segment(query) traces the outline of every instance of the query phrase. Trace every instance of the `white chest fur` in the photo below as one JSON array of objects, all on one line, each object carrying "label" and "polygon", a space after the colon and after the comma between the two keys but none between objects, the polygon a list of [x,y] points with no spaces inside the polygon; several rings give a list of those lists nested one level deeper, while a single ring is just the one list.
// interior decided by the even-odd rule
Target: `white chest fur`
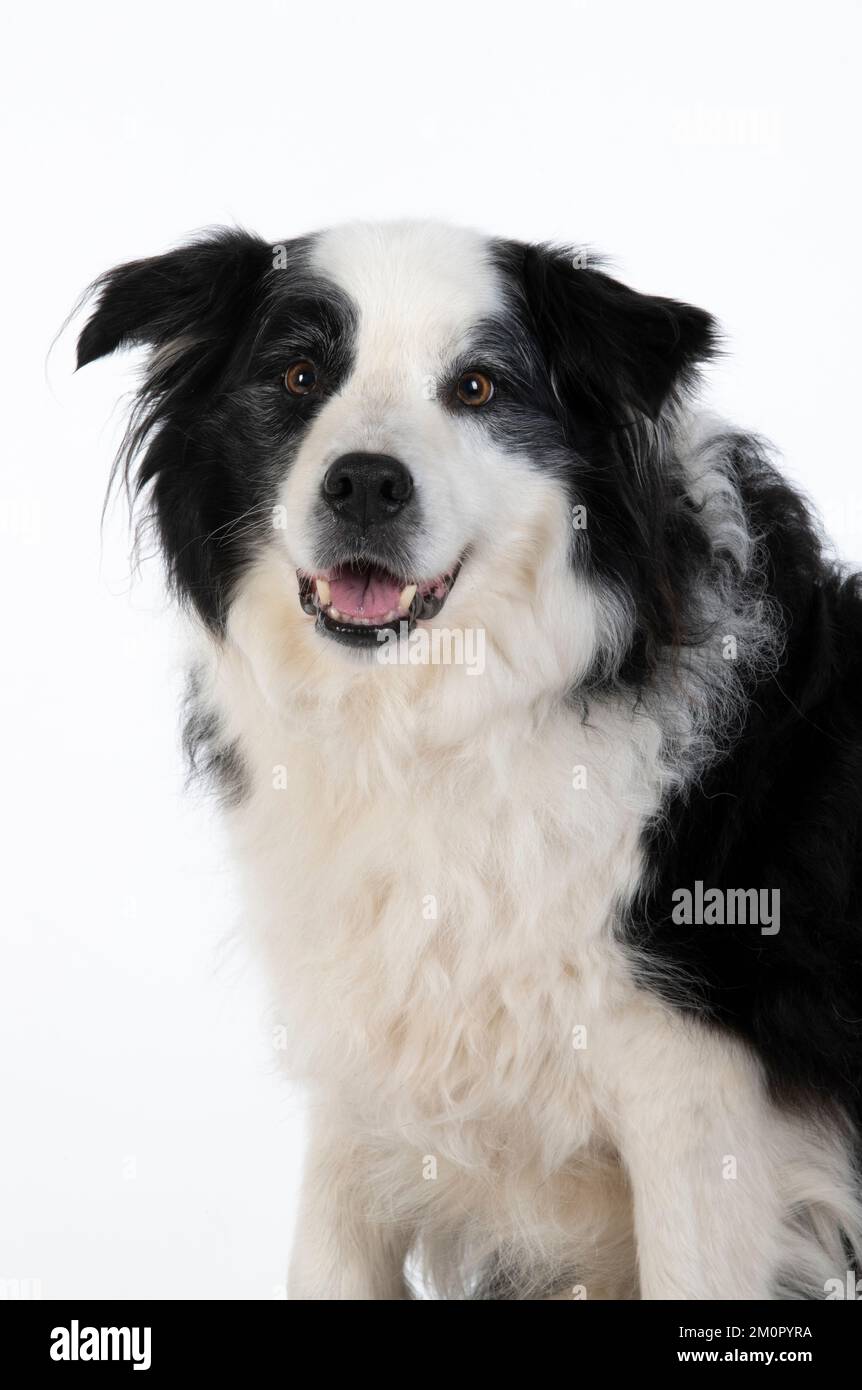
[{"label": "white chest fur", "polygon": [[[596,1042],[633,991],[626,961],[611,937],[615,915],[638,883],[639,834],[657,798],[657,730],[616,707],[595,707],[588,722],[562,703],[503,711],[465,739],[446,740],[446,729],[427,701],[410,701],[394,682],[415,679],[415,672],[395,673],[382,696],[380,679],[356,684],[337,712],[299,699],[282,712],[259,690],[246,663],[228,656],[219,665],[212,691],[230,736],[238,737],[250,780],[250,795],[230,816],[246,877],[252,926],[261,941],[293,1072],[337,1091],[368,1134],[401,1134],[411,1144],[472,1167],[505,1150],[516,1165],[529,1161],[550,1172],[595,1135],[601,1078],[592,1069]],[[530,1152],[511,1151],[514,1116]]]}]

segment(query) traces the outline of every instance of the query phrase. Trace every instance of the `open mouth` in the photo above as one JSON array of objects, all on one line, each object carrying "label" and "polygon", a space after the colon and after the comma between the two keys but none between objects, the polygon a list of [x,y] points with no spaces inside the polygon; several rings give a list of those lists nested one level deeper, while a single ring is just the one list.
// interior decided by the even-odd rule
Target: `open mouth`
[{"label": "open mouth", "polygon": [[377,645],[381,632],[390,631],[400,635],[406,622],[409,632],[418,620],[434,618],[441,611],[462,566],[460,560],[451,570],[430,580],[402,580],[374,563],[355,562],[312,574],[301,570],[297,571],[300,604],[306,613],[316,618],[317,626],[347,645]]}]

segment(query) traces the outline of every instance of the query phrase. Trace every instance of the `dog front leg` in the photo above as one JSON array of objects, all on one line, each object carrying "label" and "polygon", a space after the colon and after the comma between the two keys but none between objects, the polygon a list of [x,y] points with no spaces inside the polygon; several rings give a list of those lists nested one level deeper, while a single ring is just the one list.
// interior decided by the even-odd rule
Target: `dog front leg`
[{"label": "dog front leg", "polygon": [[410,1238],[402,1228],[377,1222],[368,1215],[371,1206],[367,1154],[360,1141],[330,1116],[320,1115],[313,1122],[307,1155],[288,1283],[289,1298],[299,1300],[401,1300],[408,1296],[403,1269]]},{"label": "dog front leg", "polygon": [[620,1146],[632,1187],[641,1296],[650,1300],[775,1299],[775,1277],[781,1261],[782,1213],[777,1193],[774,1112],[767,1097],[759,1067],[743,1045],[686,1020],[647,1009],[628,1040],[626,1075],[621,1087]]}]

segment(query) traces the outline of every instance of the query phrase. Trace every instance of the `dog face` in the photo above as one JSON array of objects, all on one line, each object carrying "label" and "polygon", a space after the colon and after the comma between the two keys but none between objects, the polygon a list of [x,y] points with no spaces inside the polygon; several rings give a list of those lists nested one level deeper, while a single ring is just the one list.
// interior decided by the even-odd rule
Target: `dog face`
[{"label": "dog face", "polygon": [[635,293],[565,253],[428,224],[353,225],[274,247],[242,233],[221,233],[161,257],[120,267],[98,282],[96,308],[78,343],[80,366],[122,345],[145,343],[152,348],[126,454],[138,460],[137,487],[148,490],[172,581],[215,634],[228,627],[232,606],[262,572],[290,612],[288,644],[323,661],[353,665],[388,636],[439,623],[481,627],[511,667],[543,650],[553,653],[551,680],[577,684],[594,671],[618,664],[637,647],[669,640],[694,534],[680,507],[681,484],[651,448],[648,477],[641,444],[678,399],[712,344],[712,322],[696,308]]}]

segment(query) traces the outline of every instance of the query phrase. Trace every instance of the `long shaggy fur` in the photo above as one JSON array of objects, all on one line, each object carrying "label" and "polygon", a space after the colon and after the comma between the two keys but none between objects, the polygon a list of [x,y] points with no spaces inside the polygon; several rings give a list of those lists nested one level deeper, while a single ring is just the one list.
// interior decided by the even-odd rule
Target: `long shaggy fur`
[{"label": "long shaggy fur", "polygon": [[[862,930],[860,924],[862,609],[858,578],[830,562],[805,502],[781,477],[766,445],[697,408],[697,368],[717,349],[717,327],[701,309],[634,292],[564,249],[497,241],[449,227],[353,225],[272,247],[245,233],[223,232],[103,276],[79,346],[82,365],[120,346],[147,345],[145,373],[123,460],[162,544],[169,576],[190,617],[189,755],[221,788],[248,904],[247,927],[267,968],[288,1071],[311,1088],[313,1124],[290,1282],[294,1298],[403,1298],[418,1286],[450,1298],[821,1298],[862,1250],[859,1138],[862,1127]],[[484,665],[377,660],[386,622],[345,615],[330,598],[366,584],[409,604],[400,641],[449,629],[483,634]],[[757,889],[781,895],[778,929],[679,921],[677,896],[697,884],[721,891]],[[462,392],[478,375],[494,389],[479,409]],[[301,363],[302,392],[285,389],[289,364]]]}]

